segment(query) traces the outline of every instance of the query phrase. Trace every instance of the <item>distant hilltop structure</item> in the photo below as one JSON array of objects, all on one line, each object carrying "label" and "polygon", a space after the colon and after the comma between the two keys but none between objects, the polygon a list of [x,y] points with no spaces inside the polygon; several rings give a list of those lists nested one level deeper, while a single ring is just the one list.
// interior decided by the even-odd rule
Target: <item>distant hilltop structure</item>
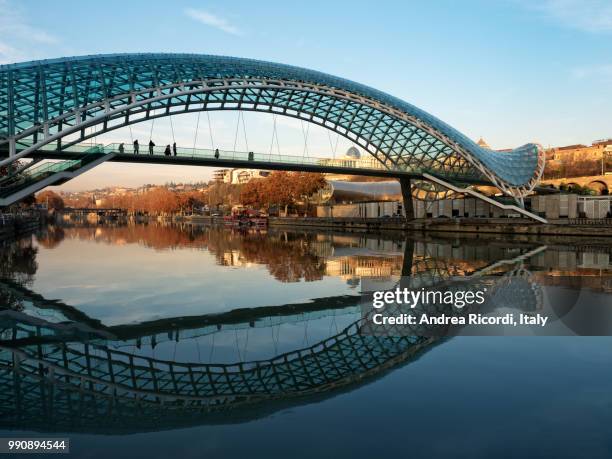
[{"label": "distant hilltop structure", "polygon": [[490,149],[492,149],[491,148],[487,142],[486,142],[481,136],[477,142],[477,146],[478,145],[483,148]]},{"label": "distant hilltop structure", "polygon": [[589,146],[583,144],[579,144],[550,148],[546,150],[546,157],[547,161],[574,160],[601,160],[601,158],[607,154],[612,153],[612,138],[607,139],[596,140]]}]

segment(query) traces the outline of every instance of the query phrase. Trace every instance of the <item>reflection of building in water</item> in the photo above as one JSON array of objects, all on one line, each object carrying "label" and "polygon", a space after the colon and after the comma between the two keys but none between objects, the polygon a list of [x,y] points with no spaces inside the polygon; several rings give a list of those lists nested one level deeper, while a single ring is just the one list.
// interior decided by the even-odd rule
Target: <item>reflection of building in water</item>
[{"label": "reflection of building in water", "polygon": [[367,277],[384,278],[389,279],[393,276],[401,276],[402,266],[402,257],[347,256],[328,259],[326,263],[326,275],[331,276],[339,277],[347,281],[362,277]]},{"label": "reflection of building in water", "polygon": [[231,250],[223,253],[221,258],[223,259],[222,263],[224,266],[239,267],[251,267],[257,265],[257,264],[250,261],[245,258],[242,254],[240,250]]}]

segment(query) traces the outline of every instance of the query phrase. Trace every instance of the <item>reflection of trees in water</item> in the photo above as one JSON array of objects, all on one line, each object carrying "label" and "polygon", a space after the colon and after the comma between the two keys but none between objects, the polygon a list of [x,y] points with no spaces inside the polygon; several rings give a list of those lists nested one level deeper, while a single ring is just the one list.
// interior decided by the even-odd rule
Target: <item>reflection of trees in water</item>
[{"label": "reflection of trees in water", "polygon": [[64,229],[61,227],[50,225],[44,229],[44,230],[37,234],[37,242],[42,246],[48,249],[52,249],[56,247],[61,243],[65,236]]},{"label": "reflection of trees in water", "polygon": [[72,227],[65,228],[65,238],[70,239],[90,240],[115,245],[137,244],[160,251],[176,249],[182,247],[192,247],[197,248],[206,246],[205,228],[188,226],[182,227],[152,223],[121,226],[105,226],[99,225]]},{"label": "reflection of trees in water", "polygon": [[[21,285],[31,285],[38,267],[36,260],[37,249],[34,245],[31,237],[21,239],[10,242],[0,247],[0,278],[14,282]],[[6,289],[0,289],[0,308],[7,308],[17,310],[23,310],[24,306],[22,300],[11,291]]]},{"label": "reflection of trees in water", "polygon": [[284,237],[269,234],[230,232],[226,230],[217,228],[211,228],[208,233],[208,250],[215,255],[218,263],[226,265],[240,265],[246,263],[253,263],[266,265],[271,275],[283,282],[312,281],[319,280],[325,275],[325,262],[323,258],[313,254],[310,248],[310,240],[302,235],[298,238]]},{"label": "reflection of trees in water", "polygon": [[[215,227],[168,225],[153,223],[155,224],[131,225],[116,227],[95,226],[89,227],[75,227],[65,228],[63,237],[70,239],[91,240],[115,245],[136,244],[157,250],[170,250],[183,247],[209,250],[213,254],[220,265],[243,265],[249,263],[266,265],[270,273],[278,280],[285,282],[295,282],[301,280],[312,281],[321,279],[325,272],[325,263],[323,258],[313,254],[309,243],[315,236],[293,235],[277,235],[241,232],[221,227]],[[51,245],[51,237],[47,236]]]}]

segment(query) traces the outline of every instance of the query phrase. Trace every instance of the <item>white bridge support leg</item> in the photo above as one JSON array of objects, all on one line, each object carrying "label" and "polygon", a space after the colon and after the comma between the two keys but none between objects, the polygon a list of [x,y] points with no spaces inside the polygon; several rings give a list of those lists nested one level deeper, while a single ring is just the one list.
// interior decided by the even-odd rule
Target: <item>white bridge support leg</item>
[{"label": "white bridge support leg", "polygon": [[501,203],[469,188],[462,188],[454,185],[439,178],[426,173],[424,173],[423,178],[434,183],[436,183],[450,190],[460,193],[467,194],[488,203],[501,209],[515,212],[542,223],[548,223],[547,220],[531,212],[525,210],[525,209],[515,205],[510,205]]}]

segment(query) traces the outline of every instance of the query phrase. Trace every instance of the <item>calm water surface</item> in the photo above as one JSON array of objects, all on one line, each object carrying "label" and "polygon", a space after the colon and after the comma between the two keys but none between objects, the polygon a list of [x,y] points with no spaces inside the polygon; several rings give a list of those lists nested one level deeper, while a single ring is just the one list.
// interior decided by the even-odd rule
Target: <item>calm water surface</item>
[{"label": "calm water surface", "polygon": [[0,247],[0,436],[69,436],[73,455],[81,457],[288,457],[379,457],[383,455],[422,457],[611,457],[612,451],[612,339],[605,337],[456,337],[451,339],[364,337],[355,332],[360,319],[358,300],[365,279],[374,278],[394,283],[404,274],[431,286],[451,277],[491,275],[503,280],[519,277],[533,287],[560,286],[608,307],[612,288],[611,244],[604,241],[482,238],[355,234],[270,229],[267,233],[242,233],[219,228],[153,224],[123,226],[55,227]]}]

